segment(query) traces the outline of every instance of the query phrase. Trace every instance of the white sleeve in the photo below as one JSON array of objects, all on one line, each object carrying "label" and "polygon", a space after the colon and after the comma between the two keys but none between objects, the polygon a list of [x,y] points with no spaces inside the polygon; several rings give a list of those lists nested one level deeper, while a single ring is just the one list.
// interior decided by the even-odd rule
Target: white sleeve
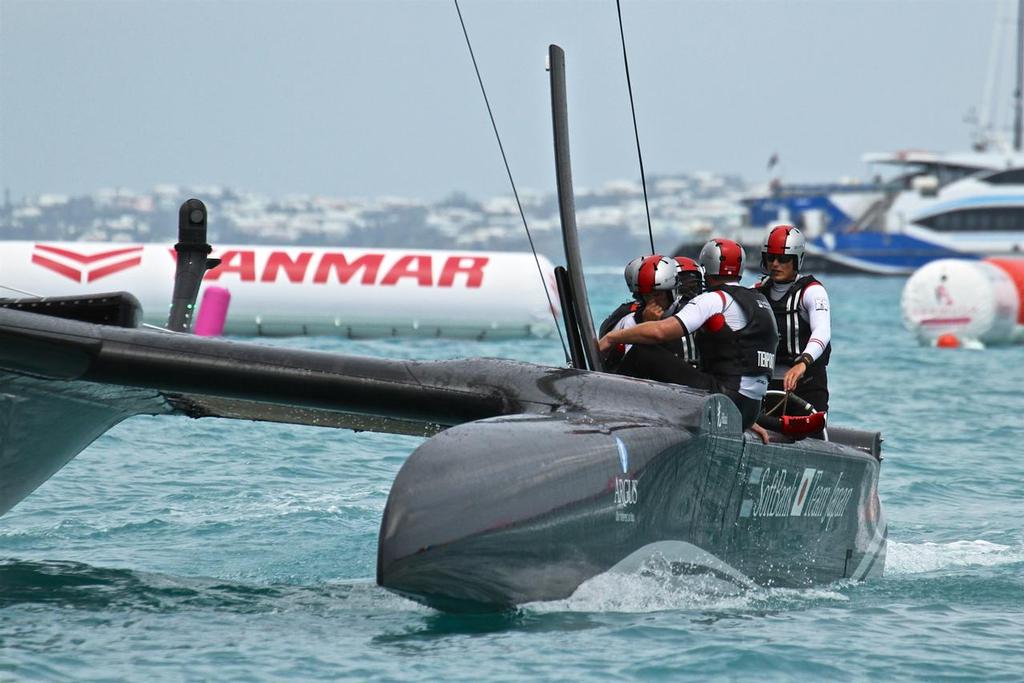
[{"label": "white sleeve", "polygon": [[727,305],[726,295],[720,291],[705,292],[695,297],[688,303],[675,315],[685,328],[687,334],[692,334],[702,327],[709,318],[717,313],[722,313]]},{"label": "white sleeve", "polygon": [[828,294],[824,287],[817,282],[805,288],[801,301],[801,306],[810,326],[810,337],[803,351],[816,360],[822,355],[831,338],[830,305]]},{"label": "white sleeve", "polygon": [[634,313],[630,312],[623,316],[616,324],[613,328],[612,331],[634,328],[637,325]]}]

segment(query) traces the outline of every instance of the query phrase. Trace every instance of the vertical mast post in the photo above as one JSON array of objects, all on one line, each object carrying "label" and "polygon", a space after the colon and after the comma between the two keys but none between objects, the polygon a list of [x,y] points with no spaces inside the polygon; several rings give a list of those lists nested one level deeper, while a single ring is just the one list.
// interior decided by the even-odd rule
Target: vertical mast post
[{"label": "vertical mast post", "polygon": [[567,269],[571,281],[576,318],[582,339],[584,353],[590,369],[600,371],[602,367],[588,299],[581,261],[575,214],[569,145],[565,74],[565,52],[557,45],[549,45],[549,64],[556,170],[557,189]]}]

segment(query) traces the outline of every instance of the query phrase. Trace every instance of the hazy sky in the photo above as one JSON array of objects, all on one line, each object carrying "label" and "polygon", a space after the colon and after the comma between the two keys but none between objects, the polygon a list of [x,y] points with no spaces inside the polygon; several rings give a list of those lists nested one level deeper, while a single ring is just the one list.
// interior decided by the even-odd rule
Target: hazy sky
[{"label": "hazy sky", "polygon": [[[156,183],[217,184],[279,196],[297,192],[349,197],[395,195],[434,200],[459,189],[478,197],[509,194],[507,181],[452,2],[238,1],[90,1],[0,0],[0,184],[17,197],[45,192],[84,193],[115,185],[144,191]],[[739,172],[752,181],[765,180],[765,161],[777,150],[787,180],[824,180],[863,174],[862,153],[906,148],[963,149],[969,144],[968,109],[982,106],[994,26],[1006,0],[681,0],[674,2],[622,1],[645,167],[652,173],[707,170]],[[543,66],[549,42],[566,49],[574,178],[578,188],[638,175],[614,1],[460,1],[516,181],[522,189],[554,190],[548,77]],[[1003,66],[998,114],[1009,122],[1011,63]]]}]

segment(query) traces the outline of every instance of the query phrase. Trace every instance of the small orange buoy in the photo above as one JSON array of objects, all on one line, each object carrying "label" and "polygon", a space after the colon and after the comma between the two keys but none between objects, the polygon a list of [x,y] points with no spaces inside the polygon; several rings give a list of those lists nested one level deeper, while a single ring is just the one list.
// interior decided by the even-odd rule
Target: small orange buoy
[{"label": "small orange buoy", "polygon": [[961,345],[960,341],[954,334],[946,333],[939,336],[936,341],[936,346],[940,348],[959,348]]}]

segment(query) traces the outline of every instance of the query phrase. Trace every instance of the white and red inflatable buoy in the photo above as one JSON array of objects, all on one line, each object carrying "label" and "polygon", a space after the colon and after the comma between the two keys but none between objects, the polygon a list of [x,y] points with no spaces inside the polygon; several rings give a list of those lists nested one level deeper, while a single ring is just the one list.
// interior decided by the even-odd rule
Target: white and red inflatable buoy
[{"label": "white and red inflatable buoy", "polygon": [[[230,290],[230,306],[223,321],[224,335],[329,335],[353,337],[418,336],[491,339],[555,333],[552,307],[558,304],[552,264],[541,255],[542,282],[532,253],[283,246],[222,246],[210,255],[222,259],[221,265],[205,274],[200,300],[209,286]],[[141,301],[146,323],[165,325],[174,282],[175,258],[173,244],[1,241],[0,246],[0,285],[44,296],[72,295],[117,291],[129,291]],[[0,291],[0,296],[18,296]]]},{"label": "white and red inflatable buoy", "polygon": [[913,273],[904,286],[901,302],[904,325],[915,334],[921,343],[947,348],[966,346],[1010,344],[1024,341],[1024,258],[1004,257],[979,260],[943,259],[930,262]]}]

